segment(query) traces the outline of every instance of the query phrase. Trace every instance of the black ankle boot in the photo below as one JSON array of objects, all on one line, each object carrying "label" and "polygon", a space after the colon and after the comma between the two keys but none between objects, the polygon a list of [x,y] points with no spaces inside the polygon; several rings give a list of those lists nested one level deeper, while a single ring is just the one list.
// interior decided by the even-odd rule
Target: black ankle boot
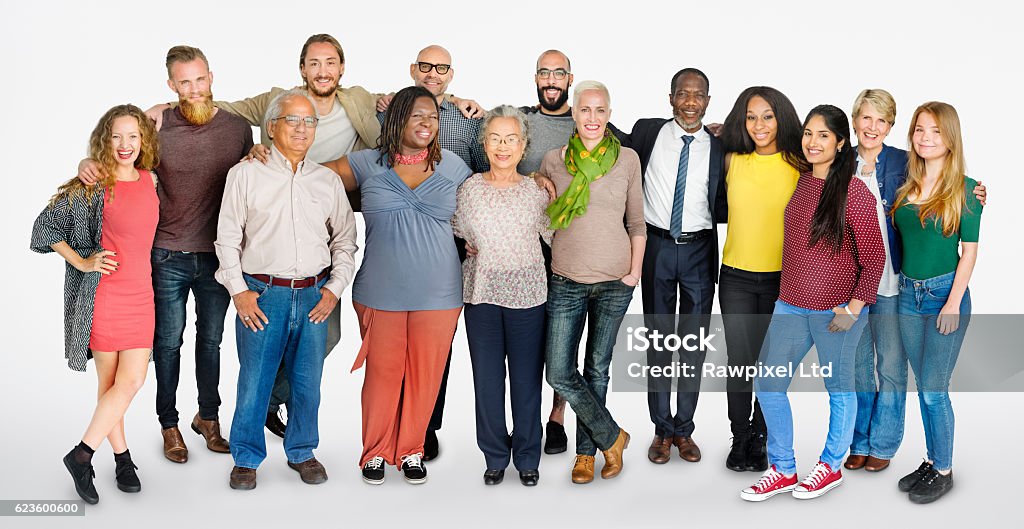
[{"label": "black ankle boot", "polygon": [[768,461],[766,447],[766,435],[762,434],[751,434],[746,461],[746,471],[762,472],[768,469]]},{"label": "black ankle boot", "polygon": [[750,435],[745,432],[734,436],[732,440],[732,445],[726,461],[726,467],[731,470],[741,472],[746,470],[748,446],[750,442]]},{"label": "black ankle boot", "polygon": [[114,455],[115,463],[115,474],[118,488],[124,492],[133,493],[141,491],[141,484],[136,472],[138,468],[132,461],[129,451],[127,449],[124,453]]}]

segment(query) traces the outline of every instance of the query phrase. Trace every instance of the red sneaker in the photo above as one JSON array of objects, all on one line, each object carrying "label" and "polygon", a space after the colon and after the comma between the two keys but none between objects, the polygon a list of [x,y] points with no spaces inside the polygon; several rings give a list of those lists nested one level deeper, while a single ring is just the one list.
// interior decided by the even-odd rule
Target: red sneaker
[{"label": "red sneaker", "polygon": [[741,491],[740,498],[747,501],[758,502],[766,500],[778,494],[791,491],[796,487],[797,483],[796,475],[786,476],[776,470],[775,465],[771,465],[770,467],[755,484]]},{"label": "red sneaker", "polygon": [[842,484],[843,478],[840,470],[834,470],[826,463],[819,461],[805,479],[793,489],[793,497],[799,499],[812,499],[823,495],[832,489]]}]

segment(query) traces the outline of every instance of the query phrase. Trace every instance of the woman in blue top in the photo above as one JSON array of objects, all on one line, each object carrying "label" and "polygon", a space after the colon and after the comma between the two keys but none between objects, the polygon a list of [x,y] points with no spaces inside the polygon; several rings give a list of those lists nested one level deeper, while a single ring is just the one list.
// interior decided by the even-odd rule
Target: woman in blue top
[{"label": "woman in blue top", "polygon": [[377,148],[357,152],[325,165],[339,173],[348,191],[359,190],[366,229],[364,257],[353,284],[352,297],[364,341],[352,370],[367,363],[362,394],[363,480],[372,484],[384,483],[384,462],[401,467],[407,481],[415,484],[426,482],[426,471],[422,464],[423,442],[463,302],[461,271],[450,220],[455,211],[457,187],[472,174],[460,157],[439,147],[437,138],[439,109],[435,97],[422,87],[408,87],[398,92],[390,105]]}]

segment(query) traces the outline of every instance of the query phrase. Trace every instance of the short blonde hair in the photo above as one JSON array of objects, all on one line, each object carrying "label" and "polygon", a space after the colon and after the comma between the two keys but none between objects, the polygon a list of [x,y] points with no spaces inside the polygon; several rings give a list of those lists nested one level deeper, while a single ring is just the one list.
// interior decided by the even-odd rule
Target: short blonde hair
[{"label": "short blonde hair", "polygon": [[573,107],[578,106],[580,98],[583,92],[590,90],[597,90],[603,93],[609,108],[611,108],[610,94],[607,88],[603,83],[593,80],[586,80],[577,84],[573,93]]},{"label": "short blonde hair", "polygon": [[869,103],[878,111],[882,114],[884,119],[891,125],[895,124],[896,112],[896,104],[892,95],[884,89],[864,89],[857,97],[853,105],[851,116],[852,120],[856,120],[859,116],[862,108],[865,103]]}]

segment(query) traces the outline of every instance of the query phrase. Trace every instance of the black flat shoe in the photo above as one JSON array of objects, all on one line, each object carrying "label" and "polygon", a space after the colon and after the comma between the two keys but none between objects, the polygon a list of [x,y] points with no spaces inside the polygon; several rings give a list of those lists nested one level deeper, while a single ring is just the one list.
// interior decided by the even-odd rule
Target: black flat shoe
[{"label": "black flat shoe", "polygon": [[136,472],[138,468],[131,459],[130,454],[127,450],[121,455],[115,455],[115,475],[118,489],[124,492],[131,493],[136,493],[141,491],[141,484]]},{"label": "black flat shoe", "polygon": [[422,456],[422,461],[430,461],[436,459],[439,454],[439,442],[435,430],[427,430],[424,442],[424,452]]},{"label": "black flat shoe", "polygon": [[909,492],[909,500],[914,503],[923,504],[934,502],[950,491],[953,486],[953,476],[951,472],[945,475],[941,474],[932,467],[913,487]]},{"label": "black flat shoe", "polygon": [[529,487],[536,486],[538,482],[539,478],[539,470],[527,470],[525,471],[520,471],[519,475],[522,485]]},{"label": "black flat shoe", "polygon": [[733,436],[732,444],[726,460],[726,467],[730,470],[738,472],[742,472],[747,470],[749,446],[752,436],[747,433],[742,433]]},{"label": "black flat shoe", "polygon": [[63,463],[71,475],[77,493],[86,503],[93,504],[98,503],[99,498],[93,482],[95,475],[94,469],[91,464],[82,465],[77,463],[74,459],[74,449],[63,458]]},{"label": "black flat shoe", "polygon": [[901,478],[898,482],[898,489],[902,492],[910,492],[919,481],[920,481],[933,470],[933,465],[925,461],[913,472]]},{"label": "black flat shoe", "polygon": [[561,453],[567,450],[568,441],[564,426],[554,421],[548,421],[545,430],[545,436],[544,453],[549,455]]},{"label": "black flat shoe", "polygon": [[504,470],[495,470],[489,469],[484,472],[484,485],[497,485],[503,482],[504,474]]}]

